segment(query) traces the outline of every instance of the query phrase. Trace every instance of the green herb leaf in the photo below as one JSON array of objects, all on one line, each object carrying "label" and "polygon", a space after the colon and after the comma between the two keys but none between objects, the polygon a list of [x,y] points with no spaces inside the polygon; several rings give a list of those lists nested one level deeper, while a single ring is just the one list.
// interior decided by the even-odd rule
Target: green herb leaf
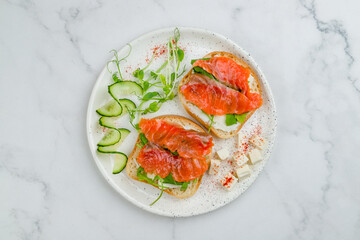
[{"label": "green herb leaf", "polygon": [[146,81],[144,81],[143,84],[143,92],[146,92],[149,88],[150,87],[150,83]]},{"label": "green herb leaf", "polygon": [[157,175],[152,179],[155,180],[153,181],[158,180],[163,183],[163,179],[158,175]]},{"label": "green herb leaf", "polygon": [[140,68],[136,69],[133,73],[133,76],[137,78],[138,78],[139,74]]},{"label": "green herb leaf", "polygon": [[185,191],[187,189],[189,182],[183,182],[183,183],[180,189],[181,191]]},{"label": "green herb leaf", "polygon": [[235,114],[235,116],[236,120],[240,123],[243,123],[245,121],[246,117],[249,112],[245,113],[238,115],[240,114]]},{"label": "green herb leaf", "polygon": [[151,112],[155,112],[159,110],[159,105],[158,107],[159,102],[155,102],[157,101],[153,102],[149,105],[149,109]]},{"label": "green herb leaf", "polygon": [[179,154],[177,151],[173,152],[168,149],[166,150],[170,151],[173,155],[178,156]]},{"label": "green herb leaf", "polygon": [[115,72],[112,76],[112,78],[114,81],[115,82],[120,82],[121,81],[118,77],[116,73]]},{"label": "green herb leaf", "polygon": [[160,96],[161,95],[157,92],[148,92],[147,95],[146,93],[142,99],[143,101],[147,101],[152,99],[152,98],[156,96]]},{"label": "green herb leaf", "polygon": [[185,191],[187,188],[190,182],[179,182],[175,181],[171,173],[168,176],[163,179],[163,183],[166,183],[176,185],[181,185],[181,186],[180,190]]},{"label": "green herb leaf", "polygon": [[145,133],[140,133],[139,136],[140,139],[142,144],[145,145],[149,142],[148,141],[145,135],[143,134]]},{"label": "green herb leaf", "polygon": [[160,74],[161,75],[158,75],[163,85],[166,85],[166,79],[164,75]]},{"label": "green herb leaf", "polygon": [[164,181],[162,182],[176,185],[182,185],[182,183],[175,181],[171,173],[170,174],[162,180]]},{"label": "green herb leaf", "polygon": [[226,117],[225,122],[227,126],[229,126],[233,125],[237,123],[237,119],[236,119],[234,114],[226,114]]},{"label": "green herb leaf", "polygon": [[163,179],[163,183],[173,184],[174,185],[181,185],[181,186],[180,190],[185,191],[187,188],[190,182],[179,182],[175,181],[171,173],[167,176],[167,177]]},{"label": "green herb leaf", "polygon": [[133,76],[141,80],[143,80],[144,76],[144,71],[141,69],[140,68],[136,69],[133,73]]},{"label": "green herb leaf", "polygon": [[158,184],[153,181],[155,180],[153,180],[149,178],[148,178],[146,173],[142,167],[139,167],[137,170],[137,178],[138,176],[139,180],[141,180],[145,181],[154,186],[159,187],[163,187]]},{"label": "green herb leaf", "polygon": [[180,62],[184,59],[184,51],[183,50],[179,48],[177,51],[178,59],[179,63]]},{"label": "green herb leaf", "polygon": [[200,67],[197,66],[193,68],[194,72],[202,74],[207,76],[212,79],[217,80],[214,76],[206,71]]},{"label": "green herb leaf", "polygon": [[154,78],[156,81],[156,79],[158,76],[158,74],[152,71],[150,72],[150,76]]},{"label": "green herb leaf", "polygon": [[144,71],[142,70],[140,70],[138,76],[139,79],[142,80],[143,80],[144,76]]},{"label": "green herb leaf", "polygon": [[171,73],[171,81],[174,81],[175,79],[175,72]]},{"label": "green herb leaf", "polygon": [[144,109],[142,114],[153,113],[159,110],[163,101],[161,100],[159,101],[155,101],[151,103],[148,107],[149,108]]},{"label": "green herb leaf", "polygon": [[175,96],[175,95],[172,91],[171,93],[167,98],[167,100],[172,100]]},{"label": "green herb leaf", "polygon": [[192,66],[197,60],[208,60],[211,58],[201,58],[199,59],[192,59],[191,62]]},{"label": "green herb leaf", "polygon": [[166,95],[168,95],[170,93],[171,89],[172,88],[168,85],[167,84],[164,88],[163,86],[163,90]]}]

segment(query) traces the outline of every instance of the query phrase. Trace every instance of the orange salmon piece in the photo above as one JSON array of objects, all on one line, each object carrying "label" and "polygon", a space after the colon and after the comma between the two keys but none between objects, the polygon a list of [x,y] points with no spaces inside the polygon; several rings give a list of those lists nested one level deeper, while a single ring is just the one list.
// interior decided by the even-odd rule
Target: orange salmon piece
[{"label": "orange salmon piece", "polygon": [[250,93],[250,92],[246,95],[240,92],[230,88],[220,83],[215,81],[204,75],[200,74],[192,74],[188,82],[180,87],[180,90],[186,100],[190,101],[206,113],[212,115],[240,114],[254,110],[260,107],[263,102],[260,94],[256,93]]},{"label": "orange salmon piece", "polygon": [[193,66],[198,66],[202,68],[209,73],[215,76],[216,79],[222,83],[230,87],[240,91],[245,94],[249,93],[249,88],[248,79],[250,75],[250,70],[238,64],[233,60],[229,58],[225,57],[214,57],[207,60],[198,60],[194,62]]},{"label": "orange salmon piece", "polygon": [[211,152],[213,144],[212,136],[206,133],[192,130],[188,130],[177,124],[171,124],[163,120],[157,119],[141,119],[139,125],[146,138],[151,142],[155,143],[164,148],[166,148],[173,152],[177,152],[181,156],[185,158],[192,158],[202,160],[206,160],[205,155],[207,155]]}]

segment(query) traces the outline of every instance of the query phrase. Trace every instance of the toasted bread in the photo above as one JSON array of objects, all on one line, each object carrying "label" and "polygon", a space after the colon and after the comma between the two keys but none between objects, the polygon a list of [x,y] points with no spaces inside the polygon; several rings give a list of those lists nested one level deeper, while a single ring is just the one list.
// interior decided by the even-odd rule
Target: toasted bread
[{"label": "toasted bread", "polygon": [[[218,57],[221,56],[229,58],[233,60],[238,64],[250,70],[250,73],[254,79],[254,83],[250,84],[250,88],[251,92],[255,92],[261,94],[261,90],[259,81],[257,76],[254,72],[244,61],[232,54],[227,52],[216,51],[208,54],[203,57],[204,58]],[[253,115],[256,110],[253,110],[248,113],[245,120],[242,124],[238,123],[239,126],[234,130],[230,131],[226,131],[221,129],[218,129],[212,126],[211,129],[211,133],[220,138],[228,138],[232,137],[237,134],[249,118]],[[199,115],[192,111],[190,108],[191,105],[195,106],[194,104],[186,100],[184,96],[179,91],[179,96],[182,103],[186,111],[206,128],[209,129],[209,124],[199,117]],[[179,85],[179,89],[183,85],[189,81],[191,74],[193,74],[193,68],[183,77]]]},{"label": "toasted bread", "polygon": [[[161,119],[166,121],[169,123],[175,123],[180,125],[188,129],[192,129],[201,132],[205,132],[202,127],[190,120],[184,117],[175,115],[164,115],[156,117],[156,119]],[[126,171],[129,177],[133,178],[134,180],[141,181],[137,176],[137,171],[138,167],[137,164],[136,159],[140,152],[141,148],[139,147],[141,142],[139,138],[138,138],[134,148],[128,159],[126,167]],[[201,175],[195,183],[190,184],[186,190],[182,191],[178,188],[166,189],[165,192],[178,198],[182,199],[190,197],[195,194],[201,183],[202,177]],[[211,152],[206,157],[208,165],[209,166],[211,158]],[[144,180],[143,182],[147,183]]]}]

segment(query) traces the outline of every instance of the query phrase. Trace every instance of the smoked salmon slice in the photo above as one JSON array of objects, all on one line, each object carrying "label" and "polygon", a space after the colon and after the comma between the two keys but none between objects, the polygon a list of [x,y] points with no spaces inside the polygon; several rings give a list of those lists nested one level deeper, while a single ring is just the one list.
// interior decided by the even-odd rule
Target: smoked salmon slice
[{"label": "smoked salmon slice", "polygon": [[192,130],[188,130],[177,124],[171,124],[166,121],[158,119],[141,119],[139,125],[146,138],[151,142],[155,143],[164,148],[166,148],[173,152],[177,152],[181,156],[185,158],[192,158],[202,160],[206,160],[205,155],[207,155],[211,152],[213,144],[212,138],[209,134]]},{"label": "smoked salmon slice", "polygon": [[174,158],[172,162],[172,170],[171,172],[173,177],[175,181],[182,182],[191,181],[199,177],[204,174],[207,170],[208,169],[208,165],[206,161],[204,160],[193,159],[187,158],[183,158],[179,156],[174,156]]},{"label": "smoked salmon slice", "polygon": [[206,76],[201,74],[191,74],[189,81],[180,87],[180,90],[186,100],[190,101],[206,113],[212,115],[239,114],[251,111],[258,108],[262,105],[262,99],[259,93],[251,93],[249,91],[246,95],[240,92],[226,86],[218,82],[213,80]]},{"label": "smoked salmon slice", "polygon": [[143,167],[145,172],[152,174],[158,175],[162,178],[166,177],[171,173],[175,181],[180,182],[184,182],[191,181],[203,175],[208,168],[208,166],[205,160],[192,159],[174,155],[169,151],[164,149],[157,145],[153,143],[149,142],[141,149],[139,154],[137,158],[137,162]]},{"label": "smoked salmon slice", "polygon": [[239,65],[233,60],[229,58],[225,57],[213,57],[207,60],[198,60],[194,62],[193,67],[198,66],[202,68],[206,71],[214,75],[217,80],[226,85],[237,90],[239,90],[246,95],[249,91],[248,79],[250,75],[250,70]]},{"label": "smoked salmon slice", "polygon": [[166,177],[170,174],[171,170],[172,153],[162,148],[157,145],[150,142],[143,146],[137,158],[137,162],[143,167],[145,172],[153,174],[158,175],[162,178]]}]

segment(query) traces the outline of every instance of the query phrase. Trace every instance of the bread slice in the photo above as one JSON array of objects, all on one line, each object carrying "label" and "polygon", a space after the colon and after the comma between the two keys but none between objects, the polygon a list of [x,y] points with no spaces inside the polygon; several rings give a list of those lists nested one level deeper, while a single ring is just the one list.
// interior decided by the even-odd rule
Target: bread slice
[{"label": "bread slice", "polygon": [[[232,54],[227,52],[215,51],[208,54],[203,57],[204,58],[220,57],[221,56],[229,58],[233,60],[238,64],[250,70],[250,73],[254,79],[253,84],[250,84],[250,91],[255,92],[261,94],[261,90],[259,81],[257,76],[254,72],[244,61]],[[235,130],[230,131],[226,131],[222,129],[218,129],[212,126],[211,133],[220,138],[230,138],[237,134],[246,122],[253,114],[257,110],[253,110],[248,113],[244,122],[238,126]],[[209,128],[209,124],[204,121],[195,113],[190,109],[191,105],[195,106],[194,104],[186,100],[184,96],[179,91],[179,96],[182,103],[186,111],[195,119],[199,122],[207,129]],[[191,69],[183,78],[179,84],[179,88],[188,82],[190,78],[191,74],[193,74],[193,69]]]},{"label": "bread slice", "polygon": [[[204,129],[194,122],[184,117],[176,115],[162,115],[164,116],[159,116],[154,119],[161,119],[166,121],[169,123],[175,123],[180,125],[187,129],[195,130],[201,132],[205,132]],[[126,167],[126,171],[129,177],[135,180],[140,181],[137,175],[137,171],[138,167],[136,159],[139,154],[141,149],[139,146],[141,142],[138,137],[134,148],[128,159]],[[190,197],[195,194],[201,183],[202,177],[201,175],[195,184],[193,183],[184,191],[182,191],[178,188],[167,189],[163,191],[178,198],[182,199]],[[206,157],[208,165],[210,165],[211,155],[213,153],[209,153]],[[142,181],[146,183],[148,182]]]}]

